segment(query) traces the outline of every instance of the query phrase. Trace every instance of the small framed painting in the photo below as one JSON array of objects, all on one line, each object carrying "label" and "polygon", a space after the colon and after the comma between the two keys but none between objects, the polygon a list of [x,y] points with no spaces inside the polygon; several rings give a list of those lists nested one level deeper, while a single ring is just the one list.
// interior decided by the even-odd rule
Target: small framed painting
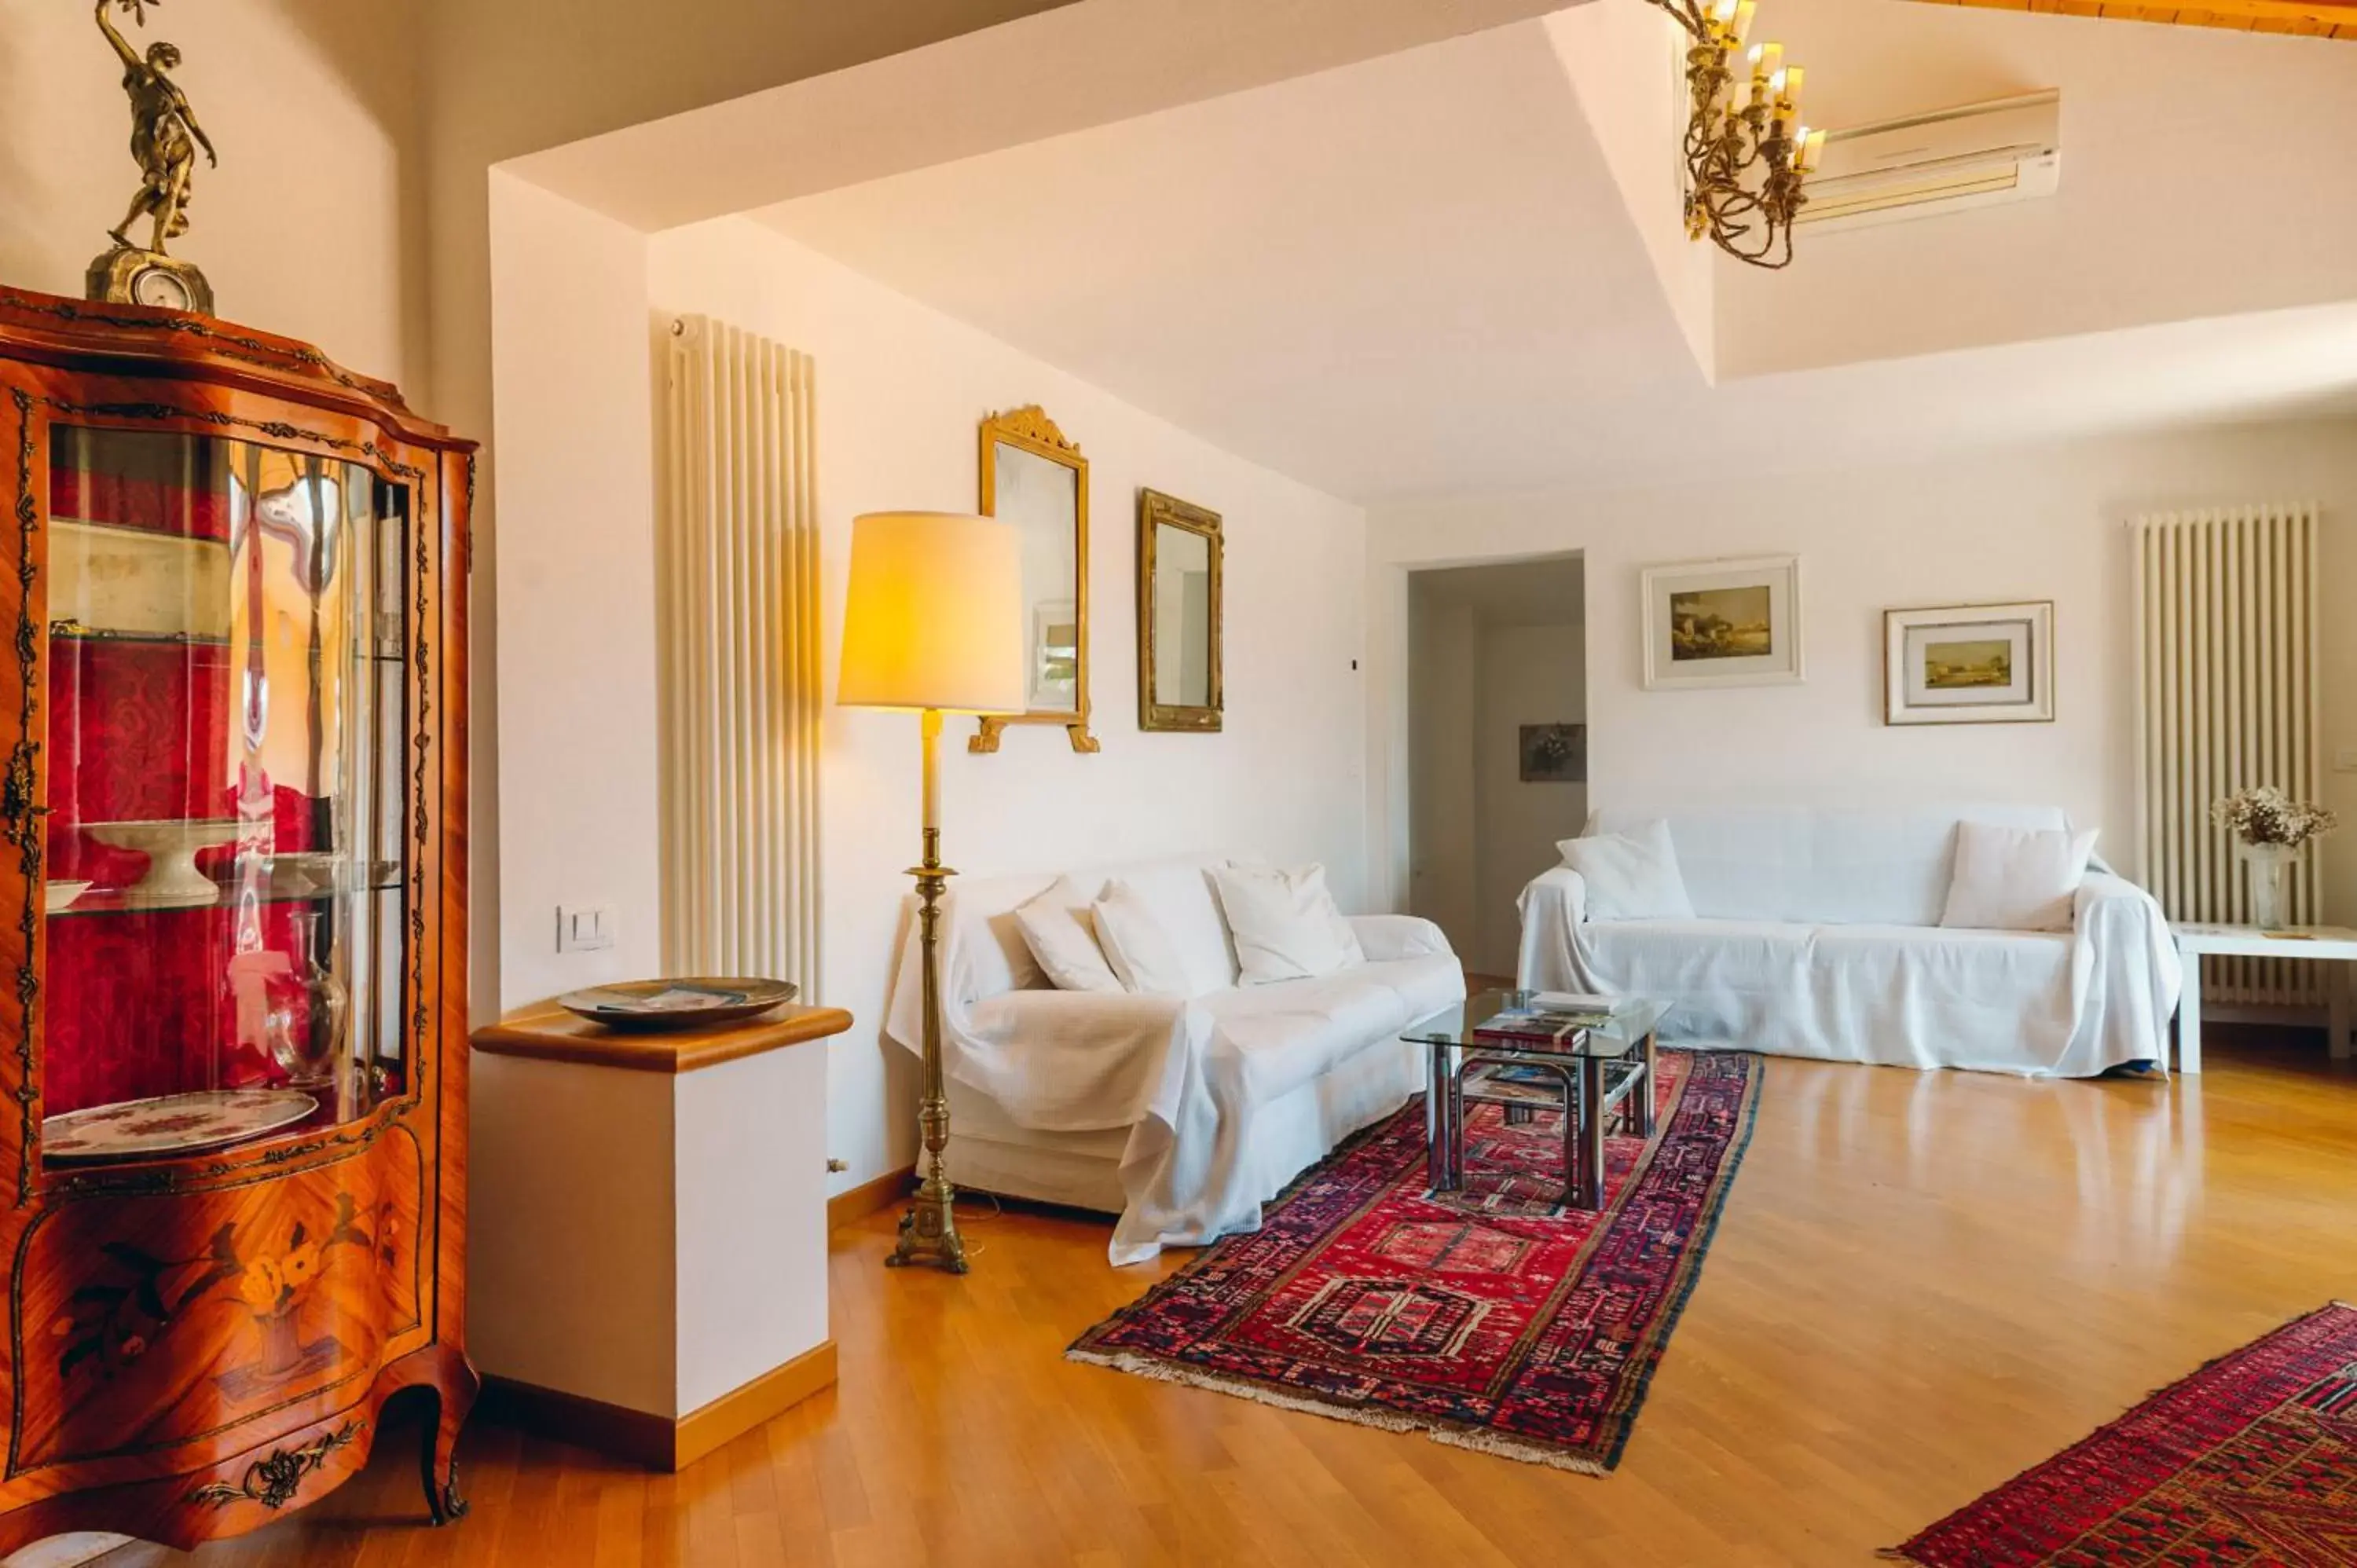
[{"label": "small framed painting", "polygon": [[1800,682],[1803,679],[1800,569],[1798,556],[1783,555],[1653,566],[1642,571],[1644,683],[1649,690]]},{"label": "small framed painting", "polygon": [[1585,724],[1547,724],[1519,725],[1520,780],[1526,782],[1584,783],[1587,779],[1587,736]]},{"label": "small framed painting", "polygon": [[1887,725],[2051,722],[2055,717],[2052,644],[2053,607],[2050,601],[1885,611]]}]

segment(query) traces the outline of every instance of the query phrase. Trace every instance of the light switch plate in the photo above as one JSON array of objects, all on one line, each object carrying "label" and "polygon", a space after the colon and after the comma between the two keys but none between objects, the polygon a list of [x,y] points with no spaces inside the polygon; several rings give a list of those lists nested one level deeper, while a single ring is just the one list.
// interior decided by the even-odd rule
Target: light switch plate
[{"label": "light switch plate", "polygon": [[614,941],[614,913],[611,906],[559,906],[557,911],[557,950],[561,952],[611,949]]},{"label": "light switch plate", "polygon": [[2333,767],[2336,772],[2357,772],[2357,746],[2343,746],[2335,751]]}]

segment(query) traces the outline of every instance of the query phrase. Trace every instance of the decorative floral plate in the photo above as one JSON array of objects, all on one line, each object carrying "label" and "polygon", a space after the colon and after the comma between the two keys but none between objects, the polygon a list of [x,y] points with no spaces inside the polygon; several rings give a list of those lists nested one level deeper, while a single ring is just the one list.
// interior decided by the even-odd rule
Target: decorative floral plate
[{"label": "decorative floral plate", "polygon": [[97,1106],[47,1118],[43,1126],[43,1155],[52,1161],[84,1161],[157,1157],[225,1146],[295,1124],[315,1113],[318,1102],[311,1094],[286,1088],[199,1091]]},{"label": "decorative floral plate", "polygon": [[560,1004],[581,1017],[618,1029],[647,1031],[681,1030],[748,1019],[794,999],[798,990],[793,983],[765,979],[695,977],[615,983],[570,993],[559,998]]}]

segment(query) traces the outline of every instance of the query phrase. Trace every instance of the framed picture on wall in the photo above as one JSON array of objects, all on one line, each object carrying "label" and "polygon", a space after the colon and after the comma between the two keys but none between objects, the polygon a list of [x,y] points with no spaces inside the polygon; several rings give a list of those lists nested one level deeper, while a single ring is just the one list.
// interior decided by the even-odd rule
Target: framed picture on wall
[{"label": "framed picture on wall", "polygon": [[1520,778],[1523,782],[1564,783],[1584,783],[1587,779],[1587,731],[1584,724],[1520,725],[1519,729]]},{"label": "framed picture on wall", "polygon": [[1885,612],[1886,724],[1893,725],[2052,722],[2055,716],[2053,666],[2053,607],[2050,601],[1890,610]]},{"label": "framed picture on wall", "polygon": [[1799,682],[1803,680],[1800,568],[1795,554],[1652,566],[1641,573],[1645,686],[1649,689],[1700,688]]}]

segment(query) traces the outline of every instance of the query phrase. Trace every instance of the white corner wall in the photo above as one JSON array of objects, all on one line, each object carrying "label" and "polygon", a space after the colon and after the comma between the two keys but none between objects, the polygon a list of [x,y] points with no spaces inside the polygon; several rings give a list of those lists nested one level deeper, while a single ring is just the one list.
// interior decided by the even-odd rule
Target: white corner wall
[{"label": "white corner wall", "polygon": [[[658,967],[652,689],[650,306],[711,314],[812,353],[816,360],[826,658],[834,659],[850,518],[866,510],[976,506],[977,423],[991,412],[1039,402],[1091,460],[1092,685],[1102,754],[1074,755],[1060,730],[1017,727],[996,757],[968,756],[959,723],[943,755],[944,857],[967,875],[1059,868],[1215,846],[1327,863],[1345,907],[1365,907],[1365,694],[1360,672],[1366,541],[1361,510],[1257,467],[741,219],[645,238],[502,175],[492,190],[500,552],[498,574],[501,1001],[508,1008],[571,986]],[[908,715],[829,708],[823,779],[826,952],[820,991],[859,1020],[829,1056],[827,1149],[847,1163],[837,1190],[909,1165],[914,1155],[912,1058],[881,1039],[880,1024],[918,839],[918,736]],[[1226,520],[1226,730],[1217,736],[1143,734],[1135,727],[1135,492],[1143,485],[1218,510]],[[555,954],[554,908],[572,898],[614,904],[619,941],[609,953]]]},{"label": "white corner wall", "polygon": [[[501,528],[488,645],[476,652],[496,669],[497,767],[475,778],[498,800],[498,994],[501,1013],[578,986],[659,973],[652,412],[644,236],[498,170],[491,171],[493,360],[500,460],[491,472]],[[612,948],[559,954],[555,945],[558,905],[611,906]]]},{"label": "white corner wall", "polygon": [[[1600,809],[1716,800],[2023,800],[2056,802],[2104,833],[2099,849],[2128,869],[2136,865],[2135,664],[2126,521],[2139,513],[2267,500],[2317,500],[2324,510],[2324,603],[2357,605],[2357,421],[2210,429],[1977,455],[1944,462],[1625,492],[1520,496],[1378,509],[1370,516],[1371,893],[1377,903],[1404,899],[1408,868],[1405,630],[1408,568],[1583,551],[1587,569],[1590,800]],[[1802,555],[1806,683],[1711,692],[1646,692],[1642,687],[1638,574],[1644,564],[1783,552]],[[2056,602],[2058,718],[2052,725],[1889,727],[1882,723],[1881,616],[1886,607],[2030,599]],[[2322,639],[2323,754],[2357,746],[2357,618],[2328,612]],[[2357,918],[2357,827],[2328,842],[2326,887],[2332,918]],[[2326,773],[2324,799],[2357,824],[2357,773]]]}]

